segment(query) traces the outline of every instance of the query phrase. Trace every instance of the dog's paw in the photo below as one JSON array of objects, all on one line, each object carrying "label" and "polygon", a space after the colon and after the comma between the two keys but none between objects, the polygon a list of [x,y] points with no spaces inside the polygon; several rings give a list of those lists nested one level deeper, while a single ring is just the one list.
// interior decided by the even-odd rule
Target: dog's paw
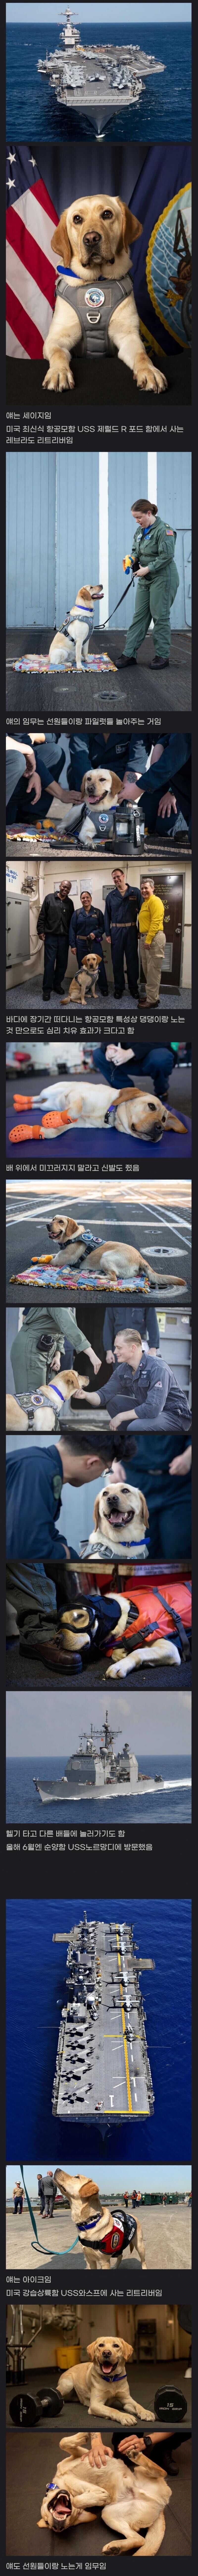
[{"label": "dog's paw", "polygon": [[134,376],[140,390],[146,390],[160,393],[167,389],[167,381],[165,375],[156,367],[151,362],[143,351],[140,357],[134,360]]},{"label": "dog's paw", "polygon": [[74,379],[70,367],[64,363],[51,363],[43,382],[43,386],[48,388],[56,392],[64,390],[68,387],[73,390],[74,386]]}]

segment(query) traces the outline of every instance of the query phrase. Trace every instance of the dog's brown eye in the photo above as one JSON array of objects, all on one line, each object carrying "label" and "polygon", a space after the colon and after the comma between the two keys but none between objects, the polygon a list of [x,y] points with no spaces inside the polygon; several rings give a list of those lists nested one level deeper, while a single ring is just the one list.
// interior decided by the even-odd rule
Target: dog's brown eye
[{"label": "dog's brown eye", "polygon": [[82,223],[83,219],[83,217],[82,213],[79,213],[74,216],[73,221],[76,226],[78,226]]},{"label": "dog's brown eye", "polygon": [[108,209],[104,209],[103,212],[103,220],[113,221],[113,214],[112,210]]}]

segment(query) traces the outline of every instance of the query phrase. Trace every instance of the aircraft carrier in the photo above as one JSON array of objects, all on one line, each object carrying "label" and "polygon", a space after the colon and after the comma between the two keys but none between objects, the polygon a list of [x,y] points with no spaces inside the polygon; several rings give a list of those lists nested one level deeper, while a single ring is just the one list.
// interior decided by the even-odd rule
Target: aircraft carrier
[{"label": "aircraft carrier", "polygon": [[45,59],[38,58],[38,71],[48,82],[60,105],[76,110],[78,115],[84,113],[90,119],[93,131],[102,136],[108,122],[121,107],[136,106],[144,90],[146,77],[152,78],[164,70],[164,65],[150,53],[146,54],[140,46],[130,43],[125,46],[113,44],[83,44],[80,40],[80,31],[68,6],[63,12],[64,23],[60,33],[60,40],[53,52],[47,53]]},{"label": "aircraft carrier", "polygon": [[68,1933],[53,1933],[53,1941],[63,1947],[67,1943],[67,1962],[52,2097],[53,2116],[63,2119],[89,2119],[99,2112],[105,2118],[146,2117],[154,2112],[154,2094],[145,2031],[145,2009],[139,1981],[141,1971],[154,1969],[154,1959],[140,1957],[133,1936],[133,1924],[128,1927],[124,1922],[104,1924],[102,1920],[88,1922],[85,1910],[83,1917]]},{"label": "aircraft carrier", "polygon": [[93,1799],[95,1791],[97,1800],[103,1800],[124,1795],[127,1788],[132,1796],[141,1795],[147,1790],[158,1790],[163,1786],[161,1773],[152,1778],[146,1774],[139,1773],[137,1756],[131,1751],[127,1739],[122,1748],[116,1755],[114,1750],[115,1734],[120,1734],[120,1729],[114,1730],[108,1718],[108,1711],[106,1711],[106,1718],[99,1733],[93,1725],[84,1733],[80,1733],[79,1747],[67,1757],[64,1774],[56,1780],[42,1780],[38,1776],[34,1777],[34,1785],[43,1804],[65,1803],[70,1799],[75,1801],[84,1796],[86,1800]]}]

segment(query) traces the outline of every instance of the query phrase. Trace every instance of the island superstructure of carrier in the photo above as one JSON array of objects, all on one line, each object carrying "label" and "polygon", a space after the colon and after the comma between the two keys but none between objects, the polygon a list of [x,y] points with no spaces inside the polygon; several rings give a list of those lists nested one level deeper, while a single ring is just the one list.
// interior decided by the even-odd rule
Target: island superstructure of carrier
[{"label": "island superstructure of carrier", "polygon": [[78,114],[84,111],[98,135],[102,134],[108,121],[121,106],[137,105],[144,89],[146,76],[152,78],[164,70],[164,65],[151,54],[146,54],[141,47],[130,42],[125,45],[101,42],[81,44],[80,31],[68,6],[62,13],[64,22],[60,32],[60,39],[53,52],[38,60],[38,72],[47,79],[59,102],[63,106],[76,109]]},{"label": "island superstructure of carrier", "polygon": [[53,2115],[61,2119],[90,2118],[100,2113],[104,2118],[147,2117],[154,2112],[154,2096],[145,2029],[145,2009],[139,1981],[142,1971],[155,1969],[154,1959],[139,1957],[132,1926],[122,1922],[105,1924],[102,1920],[87,1922],[86,1909],[82,1918],[67,1932],[53,1933],[53,1941],[62,1947],[67,1944],[67,1960],[52,2098]]}]

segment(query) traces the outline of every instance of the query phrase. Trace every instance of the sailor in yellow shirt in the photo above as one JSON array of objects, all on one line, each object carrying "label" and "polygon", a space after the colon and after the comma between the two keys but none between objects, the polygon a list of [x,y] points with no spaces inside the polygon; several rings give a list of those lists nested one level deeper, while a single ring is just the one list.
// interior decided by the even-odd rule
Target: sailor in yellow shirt
[{"label": "sailor in yellow shirt", "polygon": [[142,897],[139,918],[140,935],[139,940],[139,964],[141,962],[146,983],[146,992],[141,1006],[145,1007],[149,1004],[158,1001],[162,969],[166,942],[163,928],[164,914],[164,905],[162,900],[155,892],[155,880],[146,876],[142,882]]}]

